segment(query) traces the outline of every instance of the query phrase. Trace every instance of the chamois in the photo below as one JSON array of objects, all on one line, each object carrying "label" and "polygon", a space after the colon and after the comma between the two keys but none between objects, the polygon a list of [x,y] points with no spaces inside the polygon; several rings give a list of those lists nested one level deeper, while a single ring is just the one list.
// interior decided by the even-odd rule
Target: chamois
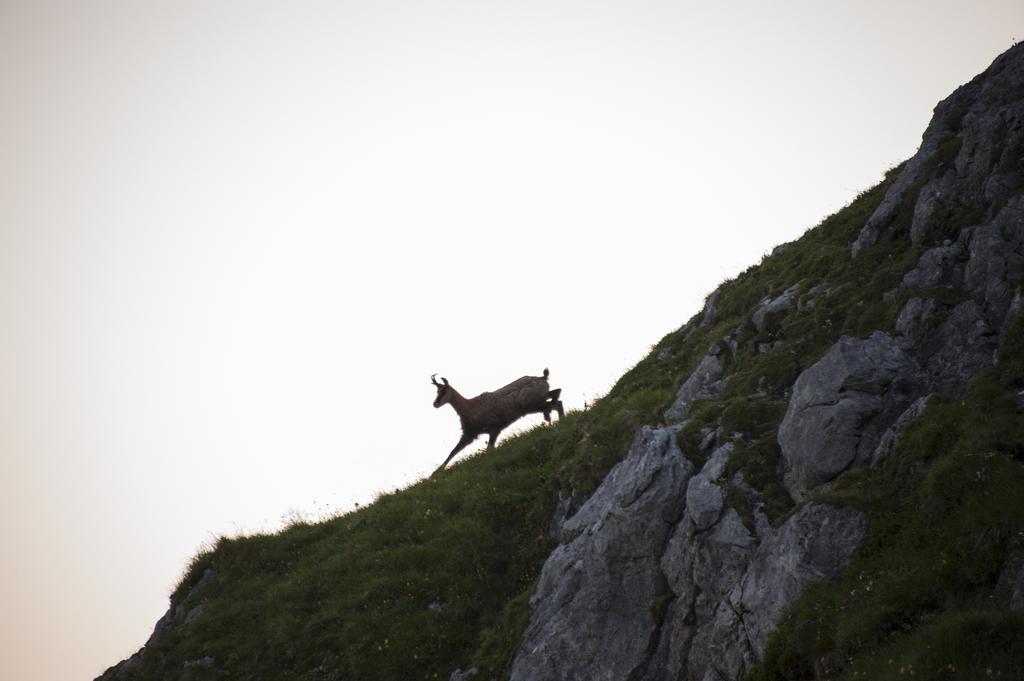
[{"label": "chamois", "polygon": [[435,409],[450,403],[458,414],[461,423],[462,437],[448,456],[434,474],[442,470],[455,455],[483,433],[489,434],[488,448],[493,447],[500,432],[512,423],[527,414],[542,413],[546,421],[550,423],[552,410],[557,411],[560,417],[564,416],[562,401],[559,400],[561,389],[551,390],[548,382],[549,370],[545,369],[542,377],[524,376],[493,392],[485,392],[473,398],[465,398],[454,389],[443,376],[438,384],[435,373],[431,378],[431,382],[437,389],[437,396],[434,402]]}]

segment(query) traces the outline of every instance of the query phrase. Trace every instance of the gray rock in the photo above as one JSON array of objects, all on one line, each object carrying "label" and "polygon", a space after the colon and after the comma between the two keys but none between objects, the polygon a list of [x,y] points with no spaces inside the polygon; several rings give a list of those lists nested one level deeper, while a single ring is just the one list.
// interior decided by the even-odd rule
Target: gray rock
[{"label": "gray rock", "polygon": [[626,458],[612,469],[595,492],[565,525],[566,533],[579,533],[572,541],[556,548],[544,564],[537,588],[530,601],[534,611],[511,669],[513,681],[552,679],[610,681],[642,675],[656,649],[661,630],[651,606],[667,595],[667,582],[659,567],[659,559],[673,525],[682,517],[685,488],[693,467],[682,455],[670,430],[646,427],[639,431]]},{"label": "gray rock", "polygon": [[146,642],[144,648],[153,646],[172,625],[174,620],[174,612],[173,608],[169,608],[157,622],[152,633]]},{"label": "gray rock", "polygon": [[735,509],[728,508],[722,515],[720,520],[711,531],[701,536],[694,546],[693,573],[693,582],[699,590],[698,601],[703,598],[712,606],[703,612],[698,602],[697,606],[698,616],[709,615],[718,603],[726,598],[743,577],[751,554],[757,545],[756,540],[743,523]]},{"label": "gray rock", "polygon": [[930,390],[956,395],[960,395],[971,378],[979,371],[992,365],[994,352],[998,343],[998,334],[989,326],[982,308],[973,300],[968,300],[954,307],[943,322],[932,332],[919,340],[916,350],[925,366]]},{"label": "gray rock", "polygon": [[577,537],[556,549],[545,563],[536,593],[530,598],[535,610],[511,669],[514,681],[562,679],[665,681],[682,678],[739,680],[753,661],[763,654],[765,639],[783,610],[811,581],[835,578],[845,566],[868,528],[861,512],[809,503],[774,531],[761,511],[754,511],[759,536],[752,535],[734,508],[722,508],[716,521],[702,531],[692,515],[696,508],[679,492],[695,480],[717,481],[723,474],[732,446],[719,446],[696,476],[673,442],[671,429],[643,428],[625,460],[614,468],[594,494],[565,525]]},{"label": "gray rock", "polygon": [[1019,285],[1008,309],[1005,323],[1008,324],[1018,316],[1024,308],[1024,293]]},{"label": "gray rock", "polygon": [[908,300],[899,313],[895,326],[897,332],[912,341],[918,340],[926,329],[926,324],[934,316],[936,309],[936,301],[932,299],[923,299],[915,297]]},{"label": "gray rock", "polygon": [[698,328],[703,329],[713,326],[716,320],[717,314],[716,302],[720,294],[720,289],[716,289],[706,298],[704,307],[701,316],[701,321]]},{"label": "gray rock", "polygon": [[702,438],[698,446],[699,450],[703,451],[707,451],[712,448],[723,433],[721,427],[717,428],[706,428],[701,431]]},{"label": "gray rock", "polygon": [[915,268],[905,274],[902,281],[902,287],[908,289],[925,289],[951,285],[958,282],[962,276],[962,266],[963,250],[957,243],[947,246],[938,246],[925,251],[921,256]]},{"label": "gray rock", "polygon": [[566,521],[572,513],[573,509],[573,500],[571,495],[560,499],[553,513],[549,526],[549,533],[557,541],[561,541],[563,536],[563,529]]},{"label": "gray rock", "polygon": [[955,173],[947,172],[939,178],[934,179],[925,185],[919,193],[914,207],[912,221],[910,229],[910,241],[916,245],[921,244],[926,234],[926,230],[935,215],[939,210],[948,206],[953,195]]},{"label": "gray rock", "polygon": [[722,477],[724,473],[730,457],[736,446],[733,442],[728,442],[723,444],[712,452],[707,461],[702,468],[700,473],[707,477],[708,480],[715,481]]},{"label": "gray rock", "polygon": [[890,455],[898,444],[899,439],[906,427],[918,417],[924,410],[931,395],[919,398],[912,403],[883,434],[871,458],[872,465],[876,465]]},{"label": "gray rock", "polygon": [[696,595],[696,590],[693,578],[693,571],[696,534],[693,524],[687,521],[688,517],[684,515],[684,520],[674,528],[660,558],[660,564],[661,570],[667,581],[669,589],[679,603],[683,604],[688,612]]},{"label": "gray rock", "polygon": [[449,681],[466,681],[469,679],[478,675],[480,671],[475,667],[471,667],[466,670],[456,669],[450,676]]},{"label": "gray rock", "polygon": [[[904,202],[914,200],[910,236],[918,242],[924,234],[924,227],[938,216],[943,208],[976,206],[980,198],[989,207],[997,206],[1009,200],[1019,190],[1021,178],[1021,159],[1024,155],[1024,100],[1007,93],[1019,93],[1024,85],[1024,70],[1020,66],[1020,49],[1014,48],[1001,55],[985,72],[957,90],[936,106],[934,116],[923,136],[919,150],[901,169],[887,190],[886,195],[862,229],[851,249],[853,258],[887,233],[896,238],[907,238],[902,234],[893,234],[891,228]],[[912,188],[923,183],[925,187],[915,196],[911,194]]]},{"label": "gray rock", "polygon": [[786,311],[795,308],[797,304],[797,294],[799,290],[799,283],[788,288],[780,295],[773,299],[764,299],[753,314],[751,320],[752,323],[759,333],[763,333],[766,329],[765,326],[768,315],[774,313]]},{"label": "gray rock", "polygon": [[687,663],[688,679],[700,679],[704,681],[739,681],[755,659],[754,652],[750,646],[748,638],[742,633],[744,625],[741,616],[727,600],[719,603],[710,620],[696,632],[691,643]]},{"label": "gray rock", "polygon": [[724,387],[722,376],[723,365],[721,359],[714,354],[706,354],[695,369],[680,387],[675,400],[664,415],[665,421],[670,424],[681,422],[686,416],[692,403],[698,399],[707,399],[718,395]]},{"label": "gray rock", "polygon": [[758,539],[762,541],[772,534],[774,530],[770,521],[765,513],[759,509],[754,509],[754,519],[755,529]]},{"label": "gray rock", "polygon": [[988,318],[1001,324],[1006,316],[1024,271],[1024,195],[1010,200],[990,224],[980,226],[971,231],[968,246],[968,257],[964,273],[964,287],[981,299]]},{"label": "gray rock", "polygon": [[886,192],[883,199],[864,225],[851,247],[851,256],[855,258],[862,252],[876,243],[883,232],[892,222],[898,212],[907,190],[911,188],[919,176],[927,167],[940,148],[937,134],[929,134],[930,127],[925,134],[921,146],[916,154],[908,160]]},{"label": "gray rock", "polygon": [[866,339],[856,339],[844,336],[817,362],[802,373],[795,382],[792,395],[778,432],[778,438],[785,466],[783,485],[797,499],[803,498],[806,492],[830,480],[849,467],[868,463],[882,434],[917,395],[919,367],[895,338],[877,331]]},{"label": "gray rock", "polygon": [[685,670],[689,642],[693,635],[693,626],[687,621],[688,607],[678,599],[672,599],[667,602],[656,646],[644,671],[637,681],[665,681],[682,678]]},{"label": "gray rock", "polygon": [[211,656],[205,656],[203,658],[188,660],[183,663],[183,668],[192,668],[196,667],[205,668],[212,667],[215,663],[215,658]]},{"label": "gray rock", "polygon": [[718,608],[728,601],[727,596],[741,581],[756,543],[734,509],[727,509],[712,530],[698,534],[689,517],[689,511],[677,528],[666,547],[661,564],[674,598],[663,625],[663,631],[672,632],[672,639],[660,641],[655,660],[665,660],[663,674],[647,677],[662,680],[682,678],[702,678],[692,674],[694,656],[702,672],[701,659],[717,656],[720,650],[744,639],[737,633],[738,620],[732,620],[732,629],[721,624],[717,629],[713,623],[719,618]]},{"label": "gray rock", "polygon": [[[695,549],[694,581],[702,581],[696,601],[695,631],[689,643],[687,670],[689,679],[741,679],[752,662],[762,657],[768,633],[774,628],[783,609],[795,600],[808,583],[837,578],[868,531],[865,517],[858,511],[811,503],[800,509],[758,546],[731,510],[724,515],[720,527],[731,527],[723,536],[732,536],[731,555],[720,555],[702,564],[699,547]],[[699,614],[699,600],[704,593],[710,594],[707,613]],[[717,579],[718,583],[704,583],[708,579]]]},{"label": "gray rock", "polygon": [[722,342],[725,346],[730,352],[732,357],[735,358],[738,350],[738,342],[733,335],[728,335],[722,339]]},{"label": "gray rock", "polygon": [[723,476],[730,455],[735,448],[732,442],[722,445],[713,452],[699,473],[690,478],[686,493],[686,506],[687,512],[695,528],[700,531],[710,528],[718,519],[724,504],[725,496],[721,487],[714,482]]},{"label": "gray rock", "polygon": [[995,590],[993,594],[999,604],[1012,610],[1024,610],[1024,550],[1018,547],[1009,554],[1000,573]]},{"label": "gray rock", "polygon": [[704,474],[699,474],[692,477],[689,481],[686,492],[686,506],[688,514],[697,530],[706,530],[717,521],[724,504],[724,493],[720,487],[712,482]]},{"label": "gray rock", "polygon": [[797,242],[791,241],[780,244],[773,248],[770,255],[775,256],[785,251],[790,249]]},{"label": "gray rock", "polygon": [[848,563],[867,532],[868,526],[864,513],[850,508],[841,508],[819,503],[809,503],[793,515],[759,547],[741,584],[732,594],[732,603],[743,612],[743,627],[752,649],[759,658],[763,655],[767,637],[784,608],[792,602],[808,583],[837,578]]}]

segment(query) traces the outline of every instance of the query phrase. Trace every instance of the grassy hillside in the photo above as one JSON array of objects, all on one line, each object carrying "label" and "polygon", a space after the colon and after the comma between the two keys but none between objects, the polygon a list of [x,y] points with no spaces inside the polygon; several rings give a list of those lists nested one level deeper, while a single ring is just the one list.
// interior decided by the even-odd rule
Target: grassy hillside
[{"label": "grassy hillside", "polygon": [[[479,667],[481,679],[503,678],[530,614],[527,600],[545,557],[555,545],[548,528],[560,496],[583,500],[625,453],[638,425],[659,423],[678,387],[711,345],[731,335],[737,353],[726,352],[727,389],[717,398],[696,403],[679,440],[685,454],[700,463],[696,444],[704,427],[745,435],[728,465],[765,496],[769,517],[777,523],[793,510],[793,503],[776,479],[779,453],[775,435],[793,380],[843,334],[858,336],[893,328],[899,308],[911,295],[958,296],[950,291],[907,291],[885,299],[921,252],[901,241],[882,242],[852,261],[849,245],[884,194],[888,179],[815,228],[721,287],[714,324],[700,329],[696,319],[664,338],[593,407],[526,433],[354,513],[321,523],[295,525],[282,533],[221,540],[213,550],[196,557],[171,600],[193,616],[189,623],[170,627],[120,679],[447,679],[454,668]],[[935,399],[884,467],[845,474],[825,496],[832,503],[857,505],[870,513],[871,535],[840,582],[814,586],[798,601],[771,642],[766,660],[750,674],[756,679],[897,678],[911,669],[929,679],[956,669],[956,678],[1014,678],[1009,670],[1024,668],[1024,617],[996,607],[989,596],[1007,551],[1024,540],[1024,430],[1013,397],[1024,385],[1024,326],[1018,324],[1004,341],[1000,371],[978,376],[965,400]],[[752,312],[766,296],[775,296],[797,283],[802,298],[822,283],[829,293],[768,319],[760,333],[750,322]],[[733,489],[728,500],[750,522],[749,500]]]}]

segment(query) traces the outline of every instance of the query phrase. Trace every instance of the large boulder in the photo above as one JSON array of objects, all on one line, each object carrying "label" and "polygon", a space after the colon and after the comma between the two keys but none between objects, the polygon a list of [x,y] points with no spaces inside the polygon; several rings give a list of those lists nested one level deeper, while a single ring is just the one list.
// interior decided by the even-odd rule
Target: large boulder
[{"label": "large boulder", "polygon": [[868,463],[882,434],[920,393],[920,367],[904,349],[900,341],[884,333],[876,332],[866,339],[843,337],[818,361],[798,377],[778,433],[778,439],[785,465],[783,484],[794,498],[800,499],[809,491],[829,481],[848,467]]}]

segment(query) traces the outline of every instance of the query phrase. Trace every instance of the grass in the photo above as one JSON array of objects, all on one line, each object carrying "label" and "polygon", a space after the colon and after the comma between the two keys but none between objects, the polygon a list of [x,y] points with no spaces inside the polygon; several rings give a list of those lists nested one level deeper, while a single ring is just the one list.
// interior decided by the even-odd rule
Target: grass
[{"label": "grass", "polygon": [[[823,665],[837,673],[836,678],[896,678],[887,660],[907,670],[912,663],[926,679],[940,667],[954,666],[971,679],[988,667],[1010,679],[1024,662],[1024,647],[1006,647],[1000,637],[985,637],[982,630],[964,633],[969,623],[983,622],[1001,632],[1011,631],[1024,641],[1024,617],[994,608],[990,596],[1009,549],[1024,538],[1024,470],[1024,421],[1016,411],[1013,395],[1020,376],[1013,371],[987,371],[975,378],[964,400],[934,399],[901,440],[894,454],[879,467],[855,471],[839,478],[834,488],[816,498],[865,510],[871,530],[849,568],[837,582],[812,585],[788,611],[779,629],[772,635],[764,661],[750,676],[754,680],[814,678]],[[929,648],[937,638],[951,636],[954,631],[972,644],[938,649]]]},{"label": "grass", "polygon": [[[185,611],[204,606],[191,624],[170,629],[122,679],[335,679],[382,680],[447,679],[454,668],[478,667],[481,679],[504,679],[530,616],[529,600],[544,560],[555,545],[549,526],[557,502],[568,495],[581,503],[623,456],[638,426],[659,423],[679,387],[713,342],[721,344],[726,388],[717,398],[696,401],[678,438],[684,453],[699,467],[708,455],[697,447],[705,433],[718,428],[736,443],[726,478],[742,475],[744,485],[726,483],[727,501],[751,527],[756,506],[777,524],[795,509],[779,482],[777,432],[793,381],[843,334],[865,336],[875,330],[892,331],[899,309],[913,295],[935,297],[950,306],[964,297],[951,291],[896,291],[904,272],[916,262],[921,248],[886,240],[852,259],[849,246],[892,182],[897,170],[792,244],[722,285],[713,324],[701,329],[698,317],[666,336],[589,409],[509,439],[493,450],[469,457],[435,478],[382,497],[364,509],[317,524],[298,523],[278,534],[225,538],[193,560],[171,600]],[[1024,321],[1005,332],[998,370],[979,376],[963,400],[934,399],[883,466],[846,473],[821,499],[865,509],[872,530],[845,574],[836,583],[812,585],[788,612],[751,679],[892,678],[911,667],[931,679],[953,667],[966,678],[990,678],[1023,661],[1021,616],[993,609],[985,599],[1011,542],[1024,527],[1023,424],[1015,409],[1015,391],[1024,388]],[[760,331],[749,320],[759,304],[798,283],[799,306],[770,315]],[[954,151],[950,145],[935,166],[938,173]],[[184,666],[209,656],[216,660],[212,666]],[[217,578],[196,589],[210,568]],[[660,600],[651,606],[655,615],[668,605]],[[721,342],[732,339],[736,354]]]},{"label": "grass", "polygon": [[[171,597],[187,611],[201,602],[204,610],[191,624],[170,629],[127,674],[128,679],[447,679],[454,668],[475,665],[485,674],[501,675],[506,671],[529,617],[528,601],[544,559],[556,543],[548,531],[556,502],[564,495],[585,498],[626,451],[638,425],[657,422],[683,374],[687,353],[671,366],[648,358],[636,366],[586,412],[571,412],[559,421],[508,439],[492,451],[469,457],[440,475],[386,496],[353,513],[315,524],[298,523],[279,533],[222,539],[194,559]],[[213,656],[215,665],[184,667],[184,662]],[[211,567],[217,578],[189,597]]]}]

